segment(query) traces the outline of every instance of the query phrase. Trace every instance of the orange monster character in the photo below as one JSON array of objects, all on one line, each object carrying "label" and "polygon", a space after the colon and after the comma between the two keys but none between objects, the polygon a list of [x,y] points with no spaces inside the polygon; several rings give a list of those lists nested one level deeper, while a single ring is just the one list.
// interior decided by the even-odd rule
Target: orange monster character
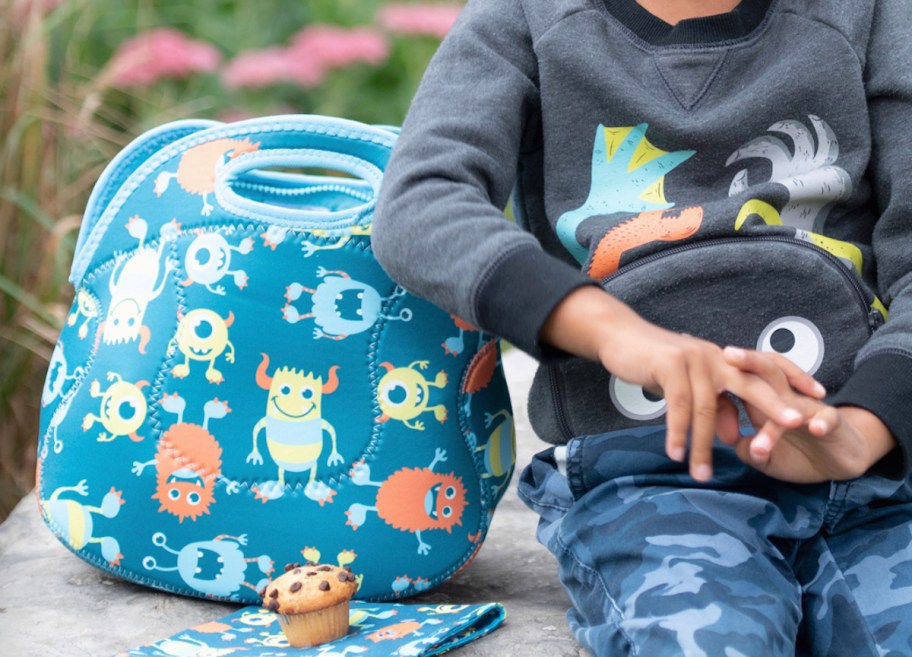
[{"label": "orange monster character", "polygon": [[424,654],[423,650],[417,650],[418,646],[423,644],[427,648],[429,644],[435,643],[439,638],[432,636],[423,636],[419,631],[423,626],[438,625],[444,623],[439,618],[428,618],[420,622],[416,620],[406,620],[393,624],[385,626],[367,635],[366,638],[376,644],[382,641],[396,640],[413,635],[421,638],[400,647],[394,654],[401,655],[415,655]]},{"label": "orange monster character", "polygon": [[195,520],[209,512],[209,508],[214,502],[214,491],[217,481],[223,480],[227,483],[226,492],[230,494],[238,490],[238,484],[221,476],[221,461],[222,449],[214,437],[208,432],[209,419],[225,417],[230,411],[227,402],[221,402],[216,399],[204,404],[204,421],[202,426],[182,421],[186,403],[176,392],[173,396],[164,395],[160,403],[165,410],[176,415],[178,419],[161,437],[155,459],[145,462],[134,462],[132,472],[139,476],[148,465],[156,465],[157,480],[156,491],[152,497],[160,502],[160,510],[177,516],[182,523],[185,518]]},{"label": "orange monster character", "polygon": [[399,639],[409,635],[421,628],[421,623],[413,620],[409,620],[386,626],[367,635],[367,639],[375,643],[382,641]]},{"label": "orange monster character", "polygon": [[445,450],[437,448],[435,452],[435,457],[427,468],[403,468],[395,472],[383,482],[371,481],[369,466],[362,461],[356,463],[350,473],[354,484],[362,486],[374,486],[379,488],[375,507],[354,503],[346,510],[347,523],[356,530],[365,522],[367,511],[375,511],[382,520],[397,529],[414,533],[418,541],[418,554],[426,555],[432,546],[422,540],[421,532],[425,530],[443,529],[450,533],[454,525],[460,525],[463,512],[468,503],[466,499],[466,490],[461,479],[453,473],[441,474],[432,471],[436,464],[447,460]]},{"label": "orange monster character", "polygon": [[251,143],[248,137],[242,140],[219,139],[204,143],[187,149],[181,156],[176,173],[162,172],[155,178],[154,191],[159,198],[167,190],[170,180],[176,178],[180,187],[188,193],[202,196],[203,204],[201,214],[208,216],[214,207],[208,203],[208,195],[214,191],[217,171],[229,160],[237,157],[242,154],[258,150],[259,142]]}]

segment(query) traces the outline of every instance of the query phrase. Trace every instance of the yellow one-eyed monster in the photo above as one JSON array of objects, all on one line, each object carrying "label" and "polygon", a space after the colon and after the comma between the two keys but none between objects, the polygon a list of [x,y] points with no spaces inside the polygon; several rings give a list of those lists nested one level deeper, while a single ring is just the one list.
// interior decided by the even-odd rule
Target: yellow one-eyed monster
[{"label": "yellow one-eyed monster", "polygon": [[107,378],[114,383],[102,393],[99,381],[95,380],[90,385],[90,396],[102,398],[98,415],[86,414],[81,427],[87,432],[96,422],[100,422],[106,430],[98,434],[97,441],[109,442],[120,436],[129,436],[135,443],[144,439],[136,433],[145,420],[147,412],[147,402],[141,389],[150,384],[144,380],[133,383],[123,381],[120,375],[114,372],[108,372]]},{"label": "yellow one-eyed monster", "polygon": [[234,321],[234,315],[229,311],[227,318],[223,318],[212,310],[201,308],[192,310],[186,314],[178,313],[179,322],[176,334],[169,346],[169,353],[176,347],[185,355],[184,363],[175,365],[172,371],[173,377],[184,378],[190,373],[190,360],[209,362],[205,375],[209,382],[219,384],[224,380],[222,373],[214,367],[216,360],[224,353],[225,360],[229,363],[235,363],[235,349],[228,336],[228,329]]},{"label": "yellow one-eyed monster", "polygon": [[326,464],[332,466],[342,463],[344,459],[337,450],[336,430],[322,415],[322,396],[336,391],[339,381],[337,375],[338,366],[331,366],[325,384],[322,378],[293,368],[283,367],[276,369],[272,375],[268,375],[269,357],[264,353],[256,374],[257,385],[268,391],[266,415],[258,421],[253,430],[253,447],[246,461],[257,465],[262,464],[263,459],[257,445],[260,432],[265,431],[268,452],[278,467],[278,479],[274,482],[266,482],[257,486],[257,497],[265,501],[279,498],[284,494],[285,472],[309,472],[309,480],[304,491],[305,495],[321,504],[331,499],[335,492],[323,483],[316,481],[318,461],[323,449],[324,433],[330,437],[332,448]]},{"label": "yellow one-eyed monster", "polygon": [[422,420],[411,422],[424,412],[432,411],[437,421],[444,422],[447,418],[447,407],[442,404],[429,407],[429,387],[444,388],[447,383],[447,374],[441,370],[432,381],[428,381],[417,369],[427,369],[429,362],[425,361],[415,361],[407,367],[394,367],[390,362],[384,362],[379,365],[387,370],[379,382],[377,394],[378,403],[384,414],[377,420],[382,423],[392,419],[402,421],[408,428],[423,431],[425,426]]}]

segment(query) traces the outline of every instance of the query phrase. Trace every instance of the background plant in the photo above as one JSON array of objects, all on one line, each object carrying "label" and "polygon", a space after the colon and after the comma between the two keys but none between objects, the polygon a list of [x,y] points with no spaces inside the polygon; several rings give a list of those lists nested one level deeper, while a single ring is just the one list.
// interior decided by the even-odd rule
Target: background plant
[{"label": "background plant", "polygon": [[230,121],[248,116],[292,112],[328,114],[379,124],[400,124],[422,73],[459,8],[459,1],[390,3],[379,0],[259,0],[255,2],[229,0],[0,0],[0,520],[33,485],[41,390],[47,364],[74,293],[66,280],[81,216],[92,187],[106,163],[135,136],[161,123],[191,116]]}]

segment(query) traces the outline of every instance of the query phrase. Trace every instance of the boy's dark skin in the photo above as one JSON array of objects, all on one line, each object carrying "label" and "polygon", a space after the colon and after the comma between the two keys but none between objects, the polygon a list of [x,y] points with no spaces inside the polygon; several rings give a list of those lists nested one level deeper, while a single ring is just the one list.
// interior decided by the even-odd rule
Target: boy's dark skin
[{"label": "boy's dark skin", "polygon": [[[771,477],[799,484],[859,477],[897,445],[891,433],[879,418],[861,407],[828,405],[822,401],[826,391],[812,377],[780,355],[727,347],[723,349],[707,341],[666,330],[639,317],[633,310],[598,287],[586,286],[569,293],[550,315],[541,332],[541,341],[576,355],[595,360],[622,379],[661,392],[668,402],[666,452],[671,459],[683,461],[690,431],[690,473],[697,480],[706,481],[712,477],[711,454],[715,434],[726,444],[734,445],[740,458]],[[735,8],[741,0],[636,0],[640,6],[667,23],[725,13]],[[730,392],[742,400],[758,432],[753,437],[739,437],[737,410],[725,394]]]}]

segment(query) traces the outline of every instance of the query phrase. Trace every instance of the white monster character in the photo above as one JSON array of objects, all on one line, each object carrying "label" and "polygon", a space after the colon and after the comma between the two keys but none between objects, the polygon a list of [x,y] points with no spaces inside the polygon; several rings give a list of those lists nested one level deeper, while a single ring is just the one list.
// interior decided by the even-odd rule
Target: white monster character
[{"label": "white monster character", "polygon": [[276,247],[284,241],[288,233],[288,229],[285,227],[271,224],[261,236],[264,242],[264,246],[269,248],[273,251],[275,251]]},{"label": "white monster character", "polygon": [[249,277],[242,269],[230,270],[232,251],[246,256],[253,250],[254,242],[251,237],[244,238],[237,247],[231,246],[223,236],[216,232],[201,232],[188,247],[184,259],[185,266],[188,276],[181,284],[185,287],[195,283],[203,284],[211,292],[222,296],[226,293],[225,286],[215,284],[227,275],[233,276],[235,285],[240,289],[246,287]]},{"label": "white monster character", "polygon": [[166,242],[177,234],[180,226],[173,220],[161,228],[161,237],[156,248],[144,245],[148,229],[147,221],[133,215],[126,225],[129,234],[139,240],[139,247],[128,257],[117,261],[109,279],[110,305],[105,319],[99,327],[98,331],[106,345],[130,343],[140,338],[139,351],[144,354],[150,335],[150,329],[142,323],[149,304],[160,295],[164,287],[168,272],[173,268],[166,259],[162,268],[163,250]]},{"label": "white monster character", "polygon": [[41,407],[46,407],[55,400],[62,396],[64,387],[68,381],[72,381],[84,374],[84,369],[80,366],[76,366],[72,373],[68,373],[68,367],[64,352],[64,345],[59,340],[49,362],[48,370],[41,397]]},{"label": "white monster character", "polygon": [[80,339],[86,338],[88,334],[88,326],[90,322],[98,317],[99,312],[97,300],[85,289],[79,288],[76,293],[75,307],[67,319],[67,325],[73,327],[81,316],[84,320],[77,330],[77,333]]}]

